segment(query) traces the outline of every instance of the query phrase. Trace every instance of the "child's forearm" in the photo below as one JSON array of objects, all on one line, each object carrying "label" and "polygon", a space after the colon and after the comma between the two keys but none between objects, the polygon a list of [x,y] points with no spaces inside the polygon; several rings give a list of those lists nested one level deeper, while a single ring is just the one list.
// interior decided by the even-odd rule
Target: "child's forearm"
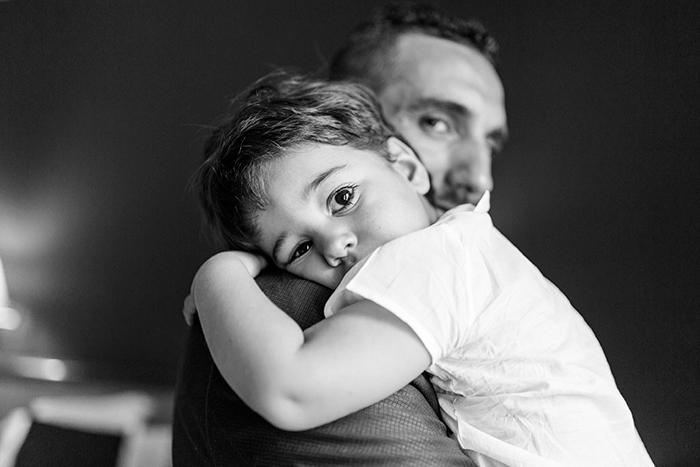
[{"label": "child's forearm", "polygon": [[422,372],[430,362],[430,357],[417,336],[393,314],[371,302],[360,302],[320,322],[303,332],[297,324],[263,295],[246,268],[233,254],[222,253],[207,261],[196,275],[193,285],[193,294],[207,342],[215,362],[225,380],[247,404],[274,425],[287,430],[304,430],[332,421],[381,400],[405,385]]},{"label": "child's forearm", "polygon": [[192,289],[203,330],[214,361],[225,380],[248,405],[259,412],[267,412],[267,406],[278,397],[273,393],[279,389],[278,379],[283,378],[289,366],[286,362],[304,343],[303,333],[299,326],[264,295],[255,282],[248,269],[232,251],[214,256],[202,266],[195,277]]}]

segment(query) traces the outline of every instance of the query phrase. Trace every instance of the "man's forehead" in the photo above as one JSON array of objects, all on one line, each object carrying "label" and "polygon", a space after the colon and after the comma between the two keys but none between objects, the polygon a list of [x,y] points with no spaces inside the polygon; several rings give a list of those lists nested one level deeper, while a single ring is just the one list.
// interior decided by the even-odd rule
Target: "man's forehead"
[{"label": "man's forehead", "polygon": [[438,97],[440,92],[444,93],[449,91],[449,87],[474,89],[494,100],[503,100],[503,86],[494,67],[480,52],[473,47],[449,40],[418,33],[409,33],[401,35],[395,45],[392,59],[394,63],[395,75],[382,92],[387,91],[396,86],[411,87],[423,94],[433,94],[433,97]]},{"label": "man's forehead", "polygon": [[400,114],[405,116],[453,105],[461,107],[464,113],[484,115],[493,120],[495,125],[502,125],[505,120],[505,100],[503,86],[495,69],[487,59],[473,47],[444,39],[417,33],[408,33],[401,36],[395,46],[393,61],[394,75],[377,94],[386,116],[391,119]]}]

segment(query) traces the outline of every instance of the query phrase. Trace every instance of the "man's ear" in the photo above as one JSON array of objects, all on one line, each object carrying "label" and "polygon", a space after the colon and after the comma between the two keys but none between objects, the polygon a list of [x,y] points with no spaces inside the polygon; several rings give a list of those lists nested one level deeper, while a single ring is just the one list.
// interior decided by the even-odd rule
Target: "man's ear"
[{"label": "man's ear", "polygon": [[405,143],[398,138],[392,136],[387,139],[387,148],[389,152],[391,160],[392,168],[407,178],[419,194],[423,195],[427,194],[430,189],[430,179],[427,170],[414,151]]}]

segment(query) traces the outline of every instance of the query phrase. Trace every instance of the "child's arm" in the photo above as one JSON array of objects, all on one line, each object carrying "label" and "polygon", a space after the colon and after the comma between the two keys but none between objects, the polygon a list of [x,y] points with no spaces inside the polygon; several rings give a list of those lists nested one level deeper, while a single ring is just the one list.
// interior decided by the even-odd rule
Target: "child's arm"
[{"label": "child's arm", "polygon": [[322,321],[303,332],[297,324],[263,295],[246,267],[232,251],[211,257],[198,271],[193,284],[193,294],[207,342],[218,368],[228,383],[248,405],[277,427],[289,430],[304,430],[335,420],[383,399],[407,384],[430,365],[430,355],[410,328],[388,311],[370,301],[359,302]]}]

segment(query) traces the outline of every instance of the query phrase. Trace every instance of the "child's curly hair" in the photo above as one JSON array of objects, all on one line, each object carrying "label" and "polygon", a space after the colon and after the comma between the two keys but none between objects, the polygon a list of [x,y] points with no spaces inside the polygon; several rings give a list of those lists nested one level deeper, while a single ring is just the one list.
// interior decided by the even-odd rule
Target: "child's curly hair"
[{"label": "child's curly hair", "polygon": [[371,150],[387,158],[386,141],[390,136],[396,136],[395,131],[382,117],[379,105],[371,91],[359,84],[326,81],[281,71],[263,77],[232,101],[230,111],[211,132],[204,150],[204,161],[193,175],[205,221],[216,239],[223,248],[260,252],[256,245],[258,231],[255,221],[259,212],[265,208],[267,203],[265,187],[269,162],[284,155],[289,151],[310,144],[346,145],[361,150]]}]

